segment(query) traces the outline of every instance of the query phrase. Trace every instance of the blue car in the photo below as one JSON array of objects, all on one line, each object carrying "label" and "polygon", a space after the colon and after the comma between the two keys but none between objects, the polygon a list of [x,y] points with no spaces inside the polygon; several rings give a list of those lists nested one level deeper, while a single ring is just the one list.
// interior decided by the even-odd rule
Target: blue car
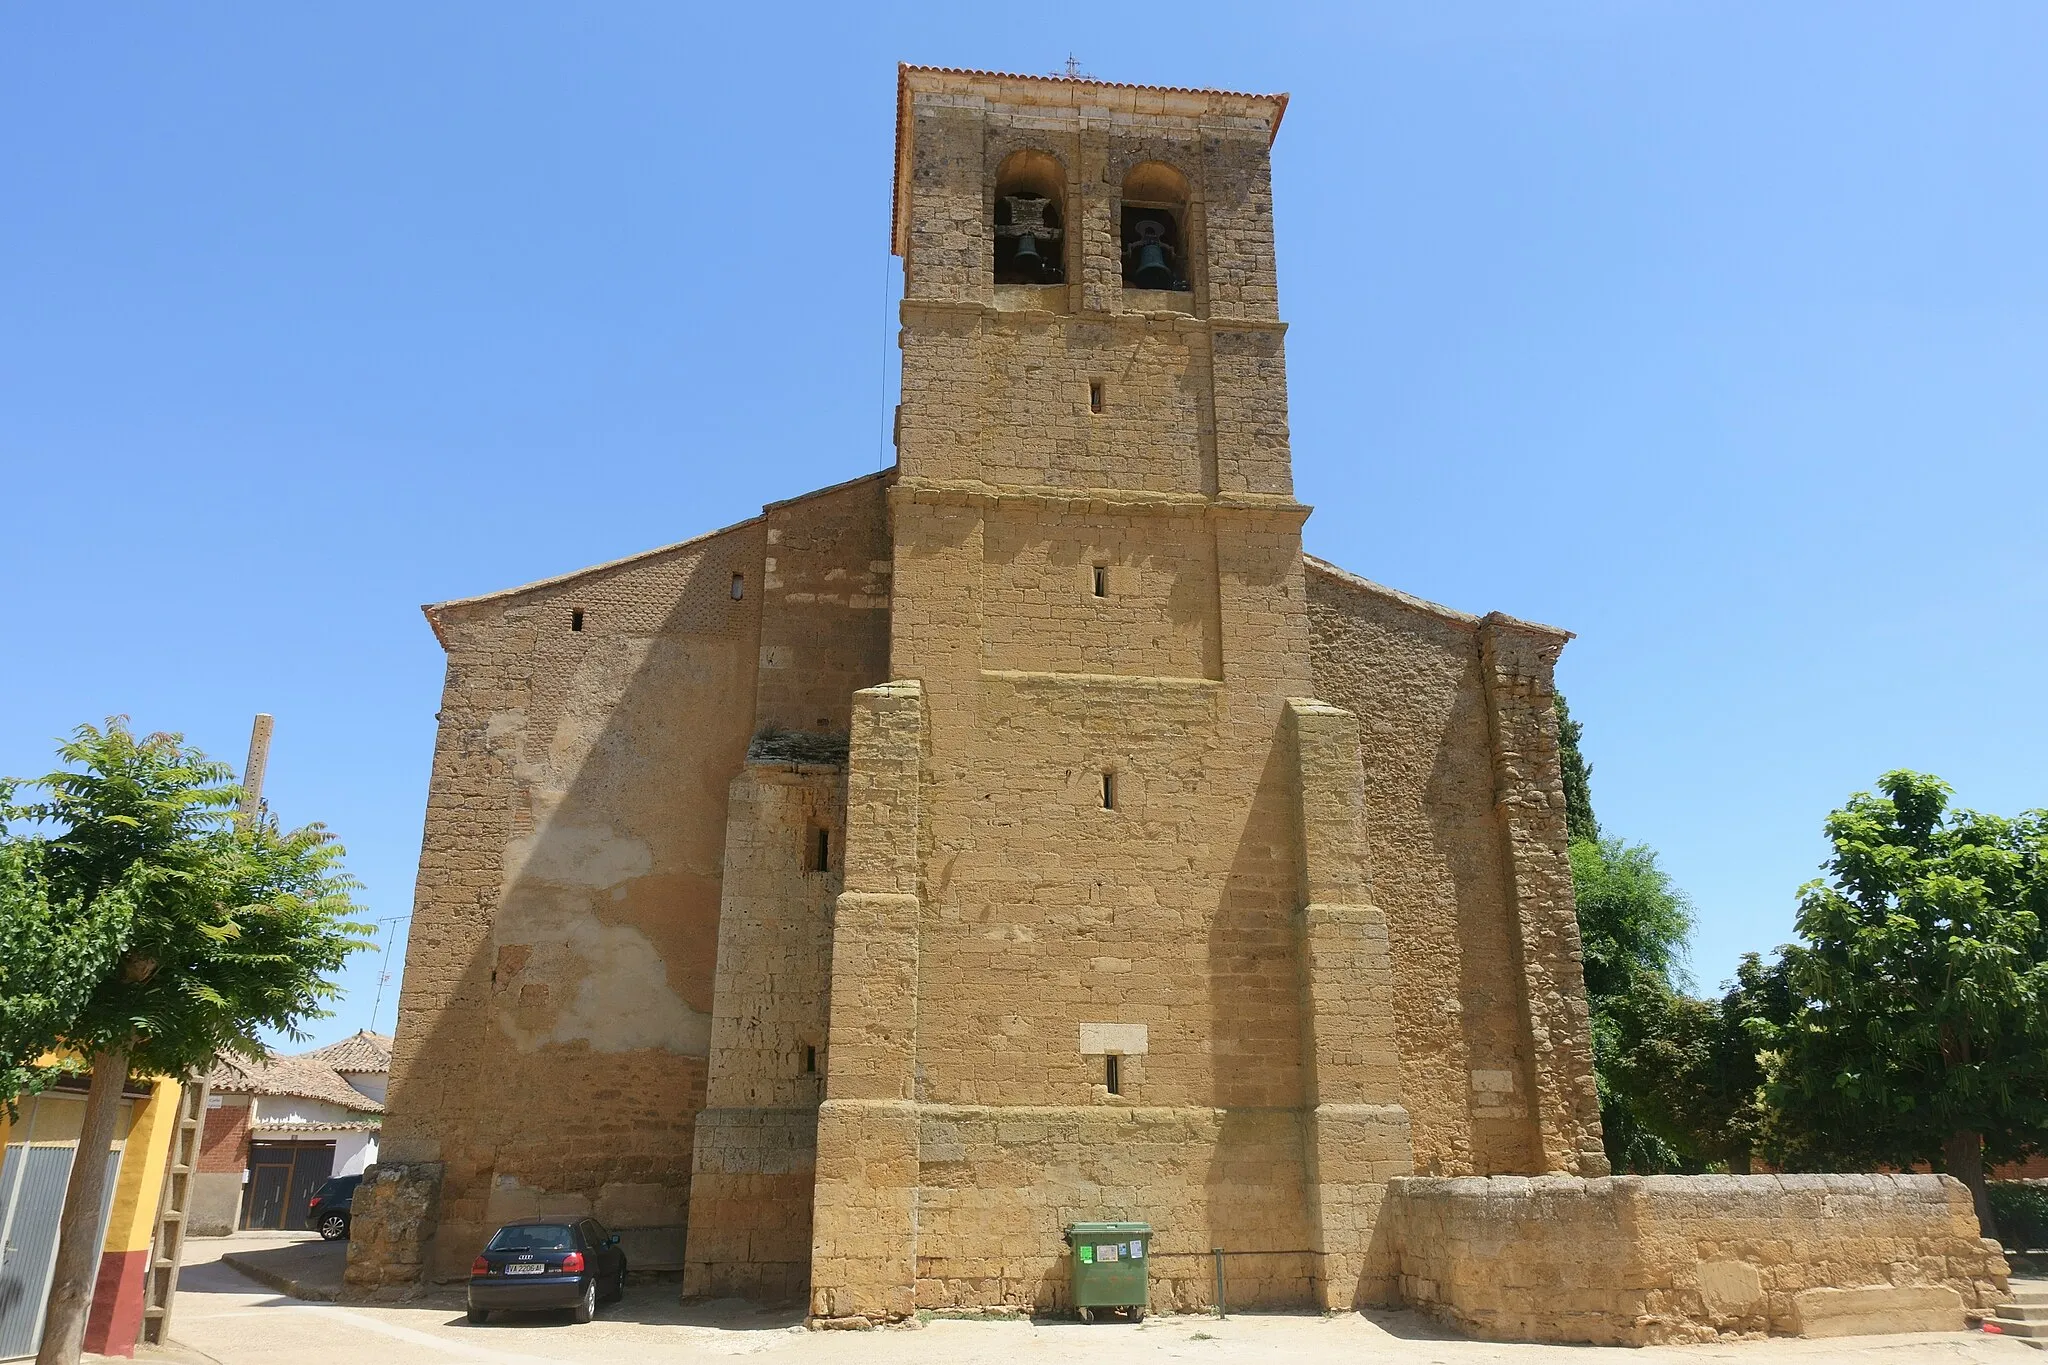
[{"label": "blue car", "polygon": [[569,1309],[575,1322],[588,1323],[595,1317],[598,1301],[614,1301],[622,1296],[628,1266],[617,1236],[592,1218],[569,1220],[536,1220],[511,1223],[500,1228],[473,1262],[467,1293],[467,1317],[471,1323],[483,1323],[492,1311]]}]

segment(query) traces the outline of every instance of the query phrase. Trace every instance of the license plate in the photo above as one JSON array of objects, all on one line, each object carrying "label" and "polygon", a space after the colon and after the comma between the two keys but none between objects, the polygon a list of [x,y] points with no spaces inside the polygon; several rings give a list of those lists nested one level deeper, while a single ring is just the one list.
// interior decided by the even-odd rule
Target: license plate
[{"label": "license plate", "polygon": [[507,1275],[517,1275],[540,1274],[545,1273],[548,1268],[545,1264],[535,1263],[514,1263],[505,1266],[504,1271]]}]

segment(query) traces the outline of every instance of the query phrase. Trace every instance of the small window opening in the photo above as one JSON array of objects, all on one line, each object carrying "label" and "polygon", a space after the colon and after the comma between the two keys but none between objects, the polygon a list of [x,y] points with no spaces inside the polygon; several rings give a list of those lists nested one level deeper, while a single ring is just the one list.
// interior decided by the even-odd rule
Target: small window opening
[{"label": "small window opening", "polygon": [[816,831],[813,870],[821,872],[830,871],[830,844],[831,834],[829,829],[821,828]]},{"label": "small window opening", "polygon": [[1093,595],[1099,598],[1107,597],[1107,565],[1096,565],[1093,569]]},{"label": "small window opening", "polygon": [[1102,414],[1105,409],[1105,388],[1102,381],[1090,381],[1089,388],[1089,404],[1091,413]]},{"label": "small window opening", "polygon": [[740,573],[733,573],[731,577],[730,595],[733,600],[741,600],[744,595],[744,575]]},{"label": "small window opening", "polygon": [[1102,807],[1106,810],[1114,810],[1116,806],[1116,776],[1114,772],[1106,771],[1102,775]]},{"label": "small window opening", "polygon": [[815,1074],[817,1070],[817,1054],[815,1045],[806,1045],[804,1051],[804,1074]]},{"label": "small window opening", "polygon": [[1105,1083],[1107,1092],[1111,1094],[1121,1094],[1120,1057],[1115,1054],[1110,1054],[1105,1057]]},{"label": "small window opening", "polygon": [[571,610],[570,629],[575,632],[581,632],[584,628],[585,612],[580,607]]}]

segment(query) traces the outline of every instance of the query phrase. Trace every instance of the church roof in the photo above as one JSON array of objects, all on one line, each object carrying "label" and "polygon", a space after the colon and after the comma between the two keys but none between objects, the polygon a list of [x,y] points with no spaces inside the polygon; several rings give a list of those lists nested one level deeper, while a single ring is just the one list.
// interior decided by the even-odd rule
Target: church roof
[{"label": "church roof", "polygon": [[1269,144],[1276,137],[1291,96],[1285,93],[1260,94],[1211,88],[1150,85],[1109,81],[1084,76],[1038,75],[899,63],[897,126],[891,238],[892,251],[901,256],[907,248],[905,214],[908,191],[909,113],[913,83],[929,89],[991,87],[1017,102],[1042,106],[1109,108],[1112,112],[1145,113],[1184,117],[1227,115],[1267,117]]}]

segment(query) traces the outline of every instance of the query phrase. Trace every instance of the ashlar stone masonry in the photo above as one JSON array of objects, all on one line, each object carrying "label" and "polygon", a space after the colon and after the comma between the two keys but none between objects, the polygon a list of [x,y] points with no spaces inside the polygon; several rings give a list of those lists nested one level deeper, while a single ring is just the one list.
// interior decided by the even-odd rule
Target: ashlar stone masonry
[{"label": "ashlar stone masonry", "polygon": [[[1484,1330],[1539,1331],[1524,1300],[1459,1287],[1487,1270],[1462,1250],[1542,1202],[1490,1200],[1453,1177],[1605,1177],[1555,739],[1552,674],[1565,631],[1425,604],[1303,555],[1292,478],[1268,157],[1286,98],[907,67],[900,73],[893,247],[904,259],[897,463],[888,471],[771,506],[743,524],[559,579],[426,609],[449,658],[379,1171],[365,1186],[348,1277],[366,1295],[460,1277],[491,1227],[512,1216],[594,1214],[622,1231],[636,1267],[681,1267],[684,1293],[805,1300],[818,1318],[895,1320],[927,1307],[1059,1308],[1068,1292],[1063,1225],[1081,1218],[1151,1222],[1155,1307],[1202,1308],[1214,1294],[1210,1248],[1227,1248],[1233,1305],[1341,1308],[1413,1298]],[[1777,1323],[1790,1312],[1776,1278],[1732,1321]],[[1924,1249],[1915,1265],[1967,1264],[1969,1292],[1990,1272],[1967,1254]],[[1609,1209],[1550,1197],[1585,1223]]]}]

